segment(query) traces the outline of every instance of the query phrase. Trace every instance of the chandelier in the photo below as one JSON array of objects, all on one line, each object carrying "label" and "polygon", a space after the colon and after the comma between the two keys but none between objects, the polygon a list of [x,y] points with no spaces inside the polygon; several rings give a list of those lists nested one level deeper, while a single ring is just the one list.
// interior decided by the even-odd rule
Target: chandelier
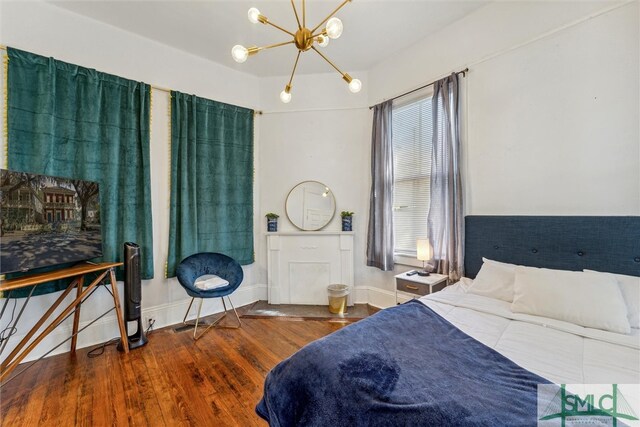
[{"label": "chandelier", "polygon": [[[315,46],[325,47],[329,44],[329,40],[339,38],[343,30],[342,20],[334,16],[342,7],[352,0],[346,0],[341,4],[328,16],[312,29],[308,29],[306,25],[306,15],[305,0],[302,0],[302,23],[300,19],[294,1],[290,0],[298,26],[295,33],[287,30],[273,23],[256,8],[252,7],[248,12],[249,22],[270,25],[292,37],[292,40],[261,47],[253,46],[247,48],[240,45],[233,46],[231,53],[234,60],[239,63],[245,62],[249,56],[254,55],[263,50],[294,44],[298,51],[288,83],[280,94],[280,100],[284,103],[291,102],[291,94],[292,82],[301,53],[312,49],[341,74],[351,92],[356,93],[360,91],[362,87],[361,80],[352,78],[348,73],[343,72]],[[325,27],[321,31],[319,29],[326,23]]]}]

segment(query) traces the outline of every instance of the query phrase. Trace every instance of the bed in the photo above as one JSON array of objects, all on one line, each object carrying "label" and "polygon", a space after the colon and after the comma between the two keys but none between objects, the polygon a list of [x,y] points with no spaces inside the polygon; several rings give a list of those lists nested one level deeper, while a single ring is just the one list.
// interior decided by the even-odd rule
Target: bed
[{"label": "bed", "polygon": [[501,299],[470,293],[485,258],[522,266],[574,271],[593,270],[637,277],[640,273],[640,217],[534,217],[470,216],[466,218],[465,261],[466,278],[442,291],[415,301],[387,309],[310,344],[274,368],[265,381],[264,396],[255,410],[272,426],[317,425],[381,426],[392,425],[535,425],[540,417],[537,401],[538,384],[640,384],[640,329],[631,326],[626,333],[613,332],[553,318],[512,311],[512,304]]}]

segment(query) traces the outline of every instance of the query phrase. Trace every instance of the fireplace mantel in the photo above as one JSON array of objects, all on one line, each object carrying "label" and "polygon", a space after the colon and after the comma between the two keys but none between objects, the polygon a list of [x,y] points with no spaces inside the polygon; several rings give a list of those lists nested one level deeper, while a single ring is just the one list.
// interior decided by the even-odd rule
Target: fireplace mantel
[{"label": "fireplace mantel", "polygon": [[[295,304],[328,305],[326,286],[332,284],[345,284],[353,287],[354,232],[326,231],[313,232],[299,231],[286,231],[284,232],[267,233],[268,271],[268,300],[270,304]],[[347,303],[352,306],[351,294]]]}]

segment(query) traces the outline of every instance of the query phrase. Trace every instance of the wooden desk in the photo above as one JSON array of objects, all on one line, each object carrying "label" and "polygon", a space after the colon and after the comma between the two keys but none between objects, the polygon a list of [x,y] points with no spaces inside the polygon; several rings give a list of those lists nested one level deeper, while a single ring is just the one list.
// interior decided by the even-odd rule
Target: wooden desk
[{"label": "wooden desk", "polygon": [[[114,269],[123,263],[103,263],[97,264],[83,263],[75,266],[50,272],[34,274],[6,280],[0,281],[0,289],[8,301],[11,291],[31,286],[35,286],[52,281],[67,278],[73,278],[70,284],[6,358],[0,366],[0,382],[5,379],[36,346],[74,311],[73,330],[71,341],[71,353],[75,353],[76,348],[81,304],[103,280],[107,279],[111,285],[114,307],[100,317],[115,309],[122,343],[125,353],[129,352],[127,334],[121,310]],[[77,295],[56,318],[50,322],[40,334],[27,346],[30,340],[47,321],[50,316],[62,303],[75,287]],[[91,273],[99,273],[97,278],[84,288],[85,276]],[[31,296],[32,290],[13,324],[15,326]],[[4,349],[8,340],[0,347],[0,354]],[[0,317],[4,314],[6,302]]]}]

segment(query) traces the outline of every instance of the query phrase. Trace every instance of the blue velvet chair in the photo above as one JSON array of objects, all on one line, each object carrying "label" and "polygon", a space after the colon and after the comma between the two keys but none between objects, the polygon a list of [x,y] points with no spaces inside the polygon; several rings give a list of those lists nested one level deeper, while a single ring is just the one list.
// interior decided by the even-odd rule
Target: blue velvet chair
[{"label": "blue velvet chair", "polygon": [[[241,321],[231,301],[230,295],[239,287],[243,279],[243,271],[239,263],[229,256],[218,253],[198,253],[185,258],[178,266],[176,272],[177,279],[192,299],[183,319],[184,325],[193,325],[186,321],[195,298],[200,298],[200,302],[194,328],[194,340],[198,339],[212,327],[218,324],[227,314],[227,308],[224,298],[227,297],[237,320],[237,326],[229,326],[225,328],[241,328]],[[197,332],[202,305],[204,298],[218,298],[222,299],[224,313],[212,323],[198,336]],[[204,275],[216,275],[228,281],[230,285],[210,290],[203,290],[195,286],[196,279]]]}]

